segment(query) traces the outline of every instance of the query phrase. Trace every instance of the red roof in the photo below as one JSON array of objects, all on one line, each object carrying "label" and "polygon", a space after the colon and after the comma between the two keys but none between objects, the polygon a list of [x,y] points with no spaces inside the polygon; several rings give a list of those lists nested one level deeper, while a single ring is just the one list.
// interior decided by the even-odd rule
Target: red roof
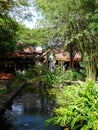
[{"label": "red roof", "polygon": [[30,46],[28,47],[24,47],[23,50],[25,53],[31,53],[35,52],[34,48]]},{"label": "red roof", "polygon": [[56,54],[56,58],[57,60],[61,60],[70,61],[70,56],[69,52],[66,51],[66,52]]},{"label": "red roof", "polygon": [[14,78],[14,75],[10,73],[4,74],[6,73],[1,73],[0,75],[0,79],[5,80],[11,79]]},{"label": "red roof", "polygon": [[76,53],[73,59],[75,61],[80,61],[81,59],[81,53],[80,52],[76,52]]}]

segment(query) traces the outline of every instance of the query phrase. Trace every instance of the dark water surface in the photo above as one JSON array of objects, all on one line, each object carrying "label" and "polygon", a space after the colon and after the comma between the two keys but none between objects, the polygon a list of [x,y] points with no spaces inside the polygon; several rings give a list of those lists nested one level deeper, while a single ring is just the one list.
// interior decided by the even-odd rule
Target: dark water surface
[{"label": "dark water surface", "polygon": [[9,106],[8,110],[6,110],[3,116],[2,121],[0,121],[0,130],[61,130],[60,127],[48,125],[49,126],[45,125],[45,120],[49,118],[51,114],[51,110],[52,110],[54,106],[54,102],[49,96],[47,91],[41,90],[36,90],[26,89],[20,93],[13,101],[11,105]]}]

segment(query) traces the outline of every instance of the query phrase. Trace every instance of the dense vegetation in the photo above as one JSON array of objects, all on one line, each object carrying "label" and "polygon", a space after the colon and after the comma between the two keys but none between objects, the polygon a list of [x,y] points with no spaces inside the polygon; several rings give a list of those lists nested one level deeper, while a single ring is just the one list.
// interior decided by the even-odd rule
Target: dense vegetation
[{"label": "dense vegetation", "polygon": [[[20,7],[24,8],[29,6],[29,5],[25,0],[19,1],[20,0],[16,1],[10,0],[12,1],[1,0],[0,3],[0,51],[3,52],[15,50],[15,44],[18,38],[17,36],[17,32],[19,29],[19,24],[20,23],[16,22],[16,18],[18,15],[22,15],[20,13]],[[13,14],[14,13],[16,14]]]},{"label": "dense vegetation", "polygon": [[43,16],[43,21],[40,21],[38,28],[32,29],[33,30],[27,28],[16,21],[16,18],[20,16],[23,20],[30,19],[31,14],[27,10],[26,14],[22,12],[25,9],[29,10],[30,5],[29,1],[25,0],[1,0],[0,3],[0,52],[6,53],[4,52],[12,51],[16,49],[16,41],[20,41],[25,44],[28,44],[33,46],[38,45],[46,45],[50,42],[55,42],[55,47],[59,46],[60,47],[69,51],[72,59],[73,51],[77,50],[82,53],[83,61],[84,66],[85,64],[86,75],[83,75],[72,70],[70,70],[65,73],[61,71],[59,67],[57,67],[54,73],[51,73],[46,69],[41,66],[37,66],[31,70],[27,72],[25,76],[18,75],[19,80],[26,81],[30,83],[37,81],[36,83],[40,84],[41,86],[58,88],[58,90],[53,91],[52,88],[52,93],[56,98],[56,108],[54,111],[54,117],[48,121],[53,123],[58,124],[61,126],[68,127],[72,130],[79,130],[77,129],[85,130],[89,129],[94,130],[98,130],[98,99],[97,101],[98,90],[96,86],[93,82],[88,80],[84,83],[79,83],[78,85],[66,86],[66,81],[79,80],[84,80],[85,76],[89,79],[93,79],[95,81],[96,78],[98,54],[98,13],[98,0],[53,0],[33,0],[35,6],[37,10],[40,10]]},{"label": "dense vegetation", "polygon": [[[76,50],[81,51],[83,58],[83,62],[85,66],[86,72],[87,77],[95,80],[96,76],[97,64],[97,59],[98,55],[97,50],[98,48],[97,39],[98,25],[97,27],[98,18],[97,11],[98,5],[98,1],[96,0],[89,0],[91,1],[86,0],[80,1],[82,0],[71,0],[63,1],[65,0],[59,1],[61,0],[52,1],[52,2],[48,0],[34,0],[32,1],[37,9],[38,10],[40,10],[43,16],[43,22],[42,19],[39,23],[39,24],[38,28],[30,30],[24,26],[20,25],[15,21],[18,16],[22,14],[24,20],[26,19],[24,18],[30,19],[30,14],[27,10],[27,13],[22,13],[23,9],[27,9],[28,11],[32,3],[26,0],[18,1],[17,2],[12,0],[7,2],[4,1],[6,0],[2,0],[0,3],[1,10],[0,15],[0,45],[0,50],[3,51],[14,50],[15,48],[15,44],[18,40],[26,44],[31,44],[32,46],[37,45],[45,45],[50,42],[55,42],[55,46],[61,45],[59,46],[70,51],[71,57],[72,59],[73,53]],[[13,14],[14,10],[16,10],[15,15]]]},{"label": "dense vegetation", "polygon": [[63,0],[62,1],[58,0],[53,1],[49,0],[35,0],[35,1],[37,8],[41,9],[42,12],[45,17],[45,19],[49,21],[52,32],[54,37],[62,37],[62,38],[64,42],[64,47],[70,48],[71,53],[74,49],[78,50],[77,49],[81,51],[83,56],[83,61],[85,65],[86,69],[87,77],[90,78],[95,79],[96,67],[97,63],[96,65],[97,58],[96,60],[98,53],[97,54],[98,45],[97,38],[98,32],[98,28],[97,24],[98,20],[98,13],[97,15],[98,9],[98,1],[96,0],[65,0],[67,1]]},{"label": "dense vegetation", "polygon": [[81,82],[77,85],[66,86],[63,88],[59,90],[55,91],[55,93],[54,94],[52,89],[51,94],[56,96],[56,102],[57,106],[54,110],[54,117],[48,120],[47,123],[48,123],[52,122],[53,124],[62,126],[63,127],[69,127],[69,129],[74,130],[89,130],[89,129],[93,130],[97,130],[98,128],[98,98],[97,100],[98,92],[98,88],[94,83],[94,82],[88,80],[84,83]]},{"label": "dense vegetation", "polygon": [[[70,70],[65,73],[66,72],[62,72],[61,68],[57,67],[54,72],[55,73],[52,73],[44,67],[40,65],[34,67],[24,75],[20,75],[18,80],[21,81],[27,82],[28,83],[33,84],[41,89],[48,89],[51,96],[55,98],[55,108],[53,111],[52,118],[51,118],[45,122],[47,123],[51,123],[55,125],[58,125],[62,127],[66,128],[66,127],[72,130],[79,130],[77,129],[86,130],[88,129],[97,130],[98,126],[98,113],[97,115],[98,107],[98,102],[97,97],[98,93],[98,89],[94,81],[88,80],[87,80],[84,82],[83,82],[79,80],[84,80],[84,76],[76,72]],[[73,82],[73,85],[67,85],[72,83],[66,81],[74,81],[74,80],[79,82]]]},{"label": "dense vegetation", "polygon": [[24,20],[32,21],[33,24],[32,18],[33,12],[30,12],[30,8],[32,8],[32,1],[26,0],[19,0],[15,1],[13,0],[7,1],[3,0],[1,1],[0,2],[0,50],[1,52],[5,52],[12,51],[16,49],[16,42],[20,42],[24,44],[28,44],[33,46],[38,45],[46,44],[50,39],[51,33],[50,34],[50,29],[49,27],[37,28],[31,29],[27,28],[22,24]]},{"label": "dense vegetation", "polygon": [[[44,22],[46,22],[46,24],[48,19],[48,24],[48,25],[51,29],[53,36],[53,38],[58,37],[62,39],[63,48],[69,49],[71,54],[75,49],[81,51],[83,58],[83,62],[85,66],[87,78],[93,79],[95,81],[97,66],[98,52],[97,54],[98,46],[98,38],[97,40],[98,32],[98,0],[61,0],[57,0],[53,1],[49,0],[35,0],[35,1],[37,8],[41,9],[42,12],[45,17]],[[95,84],[90,81],[87,82],[83,84],[75,85],[66,87],[57,93],[58,92],[55,92],[57,101],[57,108],[54,112],[54,117],[49,120],[55,123],[53,124],[58,124],[62,126],[69,127],[69,129],[74,130],[79,130],[77,129],[85,130],[89,129],[96,130],[98,129],[98,117],[97,112],[98,110],[97,105],[97,101],[98,103],[96,96],[98,95],[98,91],[96,86],[95,85]],[[61,78],[56,76],[59,80],[56,81],[60,81],[60,79]],[[56,83],[59,84],[58,82]]]}]

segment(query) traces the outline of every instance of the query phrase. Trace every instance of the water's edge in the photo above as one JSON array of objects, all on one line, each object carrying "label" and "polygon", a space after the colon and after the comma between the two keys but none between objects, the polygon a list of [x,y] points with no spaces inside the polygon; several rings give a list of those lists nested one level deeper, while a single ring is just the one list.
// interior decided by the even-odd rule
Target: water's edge
[{"label": "water's edge", "polygon": [[12,101],[18,94],[26,85],[26,83],[23,83],[22,85],[18,87],[14,87],[11,91],[9,91],[6,93],[0,96],[0,118],[1,120],[2,116],[6,110],[8,106],[9,106]]}]

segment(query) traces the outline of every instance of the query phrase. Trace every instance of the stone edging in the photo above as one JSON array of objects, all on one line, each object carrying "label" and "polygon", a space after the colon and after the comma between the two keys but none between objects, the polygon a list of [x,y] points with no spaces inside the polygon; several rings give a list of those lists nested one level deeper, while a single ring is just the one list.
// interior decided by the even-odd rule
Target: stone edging
[{"label": "stone edging", "polygon": [[7,93],[1,95],[0,98],[0,118],[2,114],[3,114],[7,107],[16,96],[20,91],[21,89],[22,91],[22,88],[26,86],[26,83],[23,83],[21,86],[17,87],[18,86],[14,87],[11,91],[10,89]]}]

